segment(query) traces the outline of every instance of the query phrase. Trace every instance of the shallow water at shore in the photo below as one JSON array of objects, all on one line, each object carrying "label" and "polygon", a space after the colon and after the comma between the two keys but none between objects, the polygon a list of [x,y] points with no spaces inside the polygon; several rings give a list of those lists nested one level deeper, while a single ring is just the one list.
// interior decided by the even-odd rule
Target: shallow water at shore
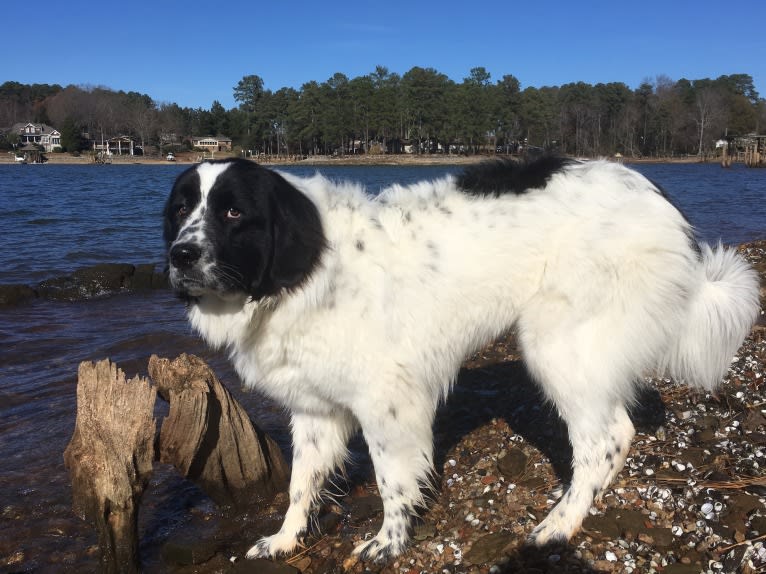
[{"label": "shallow water at shore", "polygon": [[[182,352],[196,353],[208,361],[261,426],[287,448],[286,420],[281,410],[255,393],[243,393],[224,356],[207,351],[186,325],[183,304],[165,290],[67,303],[40,301],[2,310],[0,314],[0,513],[0,558],[22,549],[26,557],[18,563],[19,570],[41,567],[49,554],[77,563],[94,560],[87,548],[95,542],[90,526],[79,521],[71,512],[68,476],[63,466],[63,451],[74,429],[76,374],[78,362],[110,357],[129,375],[144,373],[149,354],[173,357]],[[163,267],[160,213],[173,178],[187,166],[70,166],[45,165],[41,166],[0,166],[0,283],[34,284],[42,279],[69,273],[81,266],[104,262],[154,263]],[[696,226],[702,239],[735,243],[766,237],[766,170],[722,169],[715,165],[670,165],[641,165],[637,168],[662,186]],[[319,170],[329,178],[359,180],[373,193],[394,182],[406,183],[459,170],[452,166],[405,167],[389,166],[290,166],[279,169],[306,176]],[[163,497],[176,497],[179,481],[171,473],[159,471],[152,480],[158,509],[146,513],[148,540],[161,540],[176,525],[176,507]]]}]

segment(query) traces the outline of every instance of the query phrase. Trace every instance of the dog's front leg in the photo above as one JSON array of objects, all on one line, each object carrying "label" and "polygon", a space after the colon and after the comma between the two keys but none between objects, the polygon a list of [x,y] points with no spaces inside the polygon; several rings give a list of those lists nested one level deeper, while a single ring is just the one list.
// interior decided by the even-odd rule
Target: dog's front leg
[{"label": "dog's front leg", "polygon": [[247,557],[271,557],[292,552],[300,543],[301,539],[305,536],[310,512],[319,499],[321,490],[329,474],[337,468],[342,468],[347,454],[347,442],[355,427],[354,418],[346,411],[338,411],[331,414],[293,413],[291,424],[293,444],[293,461],[289,493],[290,503],[281,528],[276,534],[262,538],[248,551]]},{"label": "dog's front leg", "polygon": [[383,399],[371,406],[375,413],[365,412],[366,416],[356,410],[374,464],[379,491],[384,505],[384,520],[381,528],[374,538],[356,547],[354,551],[363,560],[382,562],[400,554],[407,546],[411,533],[412,517],[427,504],[424,491],[432,487],[433,468],[432,459],[433,446],[432,432],[433,408],[425,406],[430,401],[417,401],[412,396],[402,399],[403,395],[393,395],[387,399]]}]

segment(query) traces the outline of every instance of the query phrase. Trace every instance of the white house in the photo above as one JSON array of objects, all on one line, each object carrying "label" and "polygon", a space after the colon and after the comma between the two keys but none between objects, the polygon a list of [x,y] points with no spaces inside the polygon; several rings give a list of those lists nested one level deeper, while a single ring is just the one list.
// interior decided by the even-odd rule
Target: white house
[{"label": "white house", "polygon": [[207,136],[203,137],[192,137],[192,146],[195,148],[200,148],[209,151],[231,151],[232,147],[232,139],[221,136],[216,137]]},{"label": "white house", "polygon": [[100,143],[93,141],[93,151],[103,153],[108,156],[115,155],[121,156],[124,155],[134,156],[134,142],[132,138],[128,136],[116,136],[118,137],[113,137]]}]

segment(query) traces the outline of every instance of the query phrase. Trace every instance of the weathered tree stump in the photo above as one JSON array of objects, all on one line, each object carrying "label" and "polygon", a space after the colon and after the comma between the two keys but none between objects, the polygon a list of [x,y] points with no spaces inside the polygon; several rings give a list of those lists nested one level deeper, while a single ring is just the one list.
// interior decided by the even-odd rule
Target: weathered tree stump
[{"label": "weathered tree stump", "polygon": [[152,356],[149,362],[149,372],[162,397],[170,403],[169,414],[162,424],[160,435],[160,461],[172,464],[185,476],[197,484],[218,504],[251,504],[256,503],[284,488],[289,476],[288,467],[276,443],[252,424],[245,411],[220,382],[207,364],[193,355],[183,354],[173,361]]},{"label": "weathered tree stump", "polygon": [[96,363],[84,362],[79,365],[78,375],[76,424],[74,434],[63,456],[72,479],[74,508],[77,512],[95,522],[101,551],[100,561],[103,572],[139,572],[137,520],[138,505],[152,469],[156,423],[153,414],[157,391],[147,380],[136,377],[127,382],[123,372],[108,360]]}]

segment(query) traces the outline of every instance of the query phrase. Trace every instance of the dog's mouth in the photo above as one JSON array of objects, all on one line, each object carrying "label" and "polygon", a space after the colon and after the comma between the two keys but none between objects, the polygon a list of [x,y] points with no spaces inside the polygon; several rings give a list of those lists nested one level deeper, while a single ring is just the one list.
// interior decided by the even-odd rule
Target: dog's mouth
[{"label": "dog's mouth", "polygon": [[210,290],[210,287],[207,283],[204,273],[195,268],[185,269],[180,269],[171,265],[169,268],[169,281],[172,288],[181,295],[188,296],[199,296]]},{"label": "dog's mouth", "polygon": [[194,298],[206,295],[214,295],[224,298],[247,293],[240,282],[219,270],[216,266],[208,265],[204,270],[195,266],[187,269],[183,269],[169,265],[169,281],[172,288],[183,298]]}]

